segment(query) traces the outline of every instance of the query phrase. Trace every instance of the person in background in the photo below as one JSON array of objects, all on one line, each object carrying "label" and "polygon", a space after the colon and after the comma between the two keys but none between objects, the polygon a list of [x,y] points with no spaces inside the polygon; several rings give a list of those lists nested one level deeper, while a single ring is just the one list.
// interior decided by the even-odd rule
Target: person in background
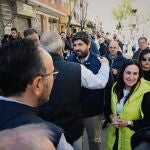
[{"label": "person in background", "polygon": [[22,33],[18,32],[18,39],[22,39],[21,34]]},{"label": "person in background", "polygon": [[119,46],[117,41],[112,41],[111,43],[110,41],[109,48],[109,54],[105,56],[108,58],[111,70],[113,77],[113,82],[116,82],[118,78],[118,76],[122,67],[123,64],[125,63],[126,59],[119,50]]},{"label": "person in background", "polygon": [[6,33],[1,41],[2,47],[9,42],[9,35],[7,34]]},{"label": "person in background", "polygon": [[113,40],[117,42],[118,42],[119,48],[119,49],[122,53],[123,49],[123,44],[120,40],[117,34],[114,34],[113,36]]},{"label": "person in background", "polygon": [[105,56],[109,55],[109,52],[108,47],[105,41],[105,38],[103,36],[99,36],[98,40],[99,38],[99,48],[100,56]]},{"label": "person in background", "polygon": [[18,38],[18,32],[16,28],[14,27],[12,28],[11,29],[11,34],[9,36],[9,41],[17,40]]},{"label": "person in background", "polygon": [[[103,78],[105,79],[101,81],[103,85],[101,88],[102,89],[92,89],[82,88],[80,99],[81,104],[82,108],[82,115],[84,123],[88,138],[89,148],[91,150],[98,150],[100,149],[101,137],[102,116],[103,112],[103,103],[104,93],[104,89],[108,81],[109,73],[110,72],[107,72],[103,71],[103,74],[105,74],[106,78]],[[73,36],[72,41],[74,50],[74,54],[70,55],[68,59],[68,61],[75,62],[83,65],[90,70],[95,74],[97,74],[99,69],[101,68],[101,64],[97,58],[97,55],[90,49],[91,41],[90,36],[85,32],[78,32]]]},{"label": "person in background", "polygon": [[141,52],[139,56],[139,61],[142,67],[143,73],[143,78],[149,81],[150,81],[150,49],[147,48]]},{"label": "person in background", "polygon": [[64,45],[64,51],[63,56],[66,61],[67,58],[71,53],[73,49],[72,49],[71,45],[70,40],[67,39],[66,34],[66,33],[62,31],[60,34],[62,40]]},{"label": "person in background", "polygon": [[31,40],[36,44],[34,45],[40,46],[39,36],[37,32],[34,28],[29,28],[23,31],[25,32],[22,34],[24,34],[24,38],[27,39]]},{"label": "person in background", "polygon": [[133,55],[132,59],[139,60],[139,56],[142,51],[147,48],[148,48],[148,42],[146,37],[140,37],[138,40],[138,45],[139,47],[138,51],[136,51]]},{"label": "person in background", "polygon": [[58,73],[54,69],[53,62],[51,57],[45,50],[41,48],[36,46],[31,40],[24,39],[18,40],[10,42],[0,49],[0,108],[0,129],[1,131],[9,128],[13,128],[19,126],[31,123],[42,123],[47,125],[51,131],[53,131],[52,137],[52,141],[55,147],[59,149],[66,150],[72,150],[71,145],[67,143],[64,134],[63,130],[57,126],[49,122],[43,120],[35,115],[35,108],[43,104],[49,100],[49,95],[50,95],[54,80],[54,76]]},{"label": "person in background", "polygon": [[131,142],[130,144],[131,137],[135,131],[145,127],[150,126],[150,108],[149,110],[150,102],[150,82],[143,79],[142,76],[142,69],[138,61],[132,60],[127,60],[126,62],[121,69],[119,77],[116,83],[113,85],[111,99],[111,103],[109,111],[109,117],[111,122],[108,126],[106,138],[106,150],[131,150]]},{"label": "person in background", "polygon": [[51,131],[43,124],[28,124],[26,125],[21,126],[11,129],[7,129],[0,132],[0,150],[56,150],[53,144],[50,139],[51,139],[50,135],[52,135],[52,131]]}]

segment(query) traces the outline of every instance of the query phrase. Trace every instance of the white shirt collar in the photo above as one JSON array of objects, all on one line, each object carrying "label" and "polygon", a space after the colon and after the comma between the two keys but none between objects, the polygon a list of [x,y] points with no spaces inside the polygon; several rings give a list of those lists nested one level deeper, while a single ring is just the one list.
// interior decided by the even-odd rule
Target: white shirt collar
[{"label": "white shirt collar", "polygon": [[28,104],[26,104],[22,102],[18,101],[14,99],[8,98],[9,97],[0,96],[0,100],[8,101],[11,102],[15,102],[20,104],[27,105],[31,107],[33,107]]}]

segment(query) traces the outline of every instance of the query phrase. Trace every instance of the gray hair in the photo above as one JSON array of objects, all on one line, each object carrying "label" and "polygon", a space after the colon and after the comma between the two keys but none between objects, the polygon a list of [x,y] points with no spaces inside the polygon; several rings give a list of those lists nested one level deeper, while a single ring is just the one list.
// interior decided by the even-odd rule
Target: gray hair
[{"label": "gray hair", "polygon": [[[45,148],[47,150],[49,146],[50,148],[51,146],[51,150],[55,150],[54,146],[51,141],[52,137],[50,136],[53,135],[52,131],[49,130],[48,126],[47,126],[44,124],[28,124],[26,125],[21,126],[11,129],[7,129],[0,132],[0,150],[36,150],[43,150],[43,146],[46,139],[47,140],[51,143],[45,143],[47,144]],[[42,142],[41,140],[42,138]]]},{"label": "gray hair", "polygon": [[48,31],[48,32],[43,33],[40,40],[41,44],[41,48],[42,47],[47,51],[51,53],[57,54],[60,53],[60,49],[64,47],[64,45],[60,35],[56,32],[52,31]]}]

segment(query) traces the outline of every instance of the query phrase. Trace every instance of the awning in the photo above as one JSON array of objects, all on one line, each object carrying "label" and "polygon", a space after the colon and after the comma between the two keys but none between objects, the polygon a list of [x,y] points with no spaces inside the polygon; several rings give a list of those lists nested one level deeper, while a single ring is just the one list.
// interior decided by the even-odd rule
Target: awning
[{"label": "awning", "polygon": [[36,0],[28,0],[28,4],[29,4],[33,6],[38,7],[40,11],[42,11],[51,15],[53,15],[57,17],[63,16],[67,16],[67,14],[60,11],[56,9],[46,5]]},{"label": "awning", "polygon": [[78,22],[73,18],[70,23],[71,26],[76,26],[80,27],[81,26],[79,22]]}]

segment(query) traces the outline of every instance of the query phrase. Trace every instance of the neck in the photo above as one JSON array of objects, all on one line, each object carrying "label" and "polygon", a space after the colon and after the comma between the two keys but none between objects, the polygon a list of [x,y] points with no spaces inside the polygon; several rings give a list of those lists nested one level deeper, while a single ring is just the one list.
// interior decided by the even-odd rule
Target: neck
[{"label": "neck", "polygon": [[142,67],[143,70],[145,71],[149,71],[150,69],[150,68],[146,68]]},{"label": "neck", "polygon": [[32,100],[28,97],[24,96],[9,96],[11,97],[7,97],[14,100],[18,102],[19,103],[20,103],[33,107],[37,107],[36,101]]},{"label": "neck", "polygon": [[132,87],[127,86],[125,86],[125,90],[129,90],[130,92],[131,88]]},{"label": "neck", "polygon": [[111,55],[111,59],[112,57],[113,59],[117,57],[117,55]]}]

